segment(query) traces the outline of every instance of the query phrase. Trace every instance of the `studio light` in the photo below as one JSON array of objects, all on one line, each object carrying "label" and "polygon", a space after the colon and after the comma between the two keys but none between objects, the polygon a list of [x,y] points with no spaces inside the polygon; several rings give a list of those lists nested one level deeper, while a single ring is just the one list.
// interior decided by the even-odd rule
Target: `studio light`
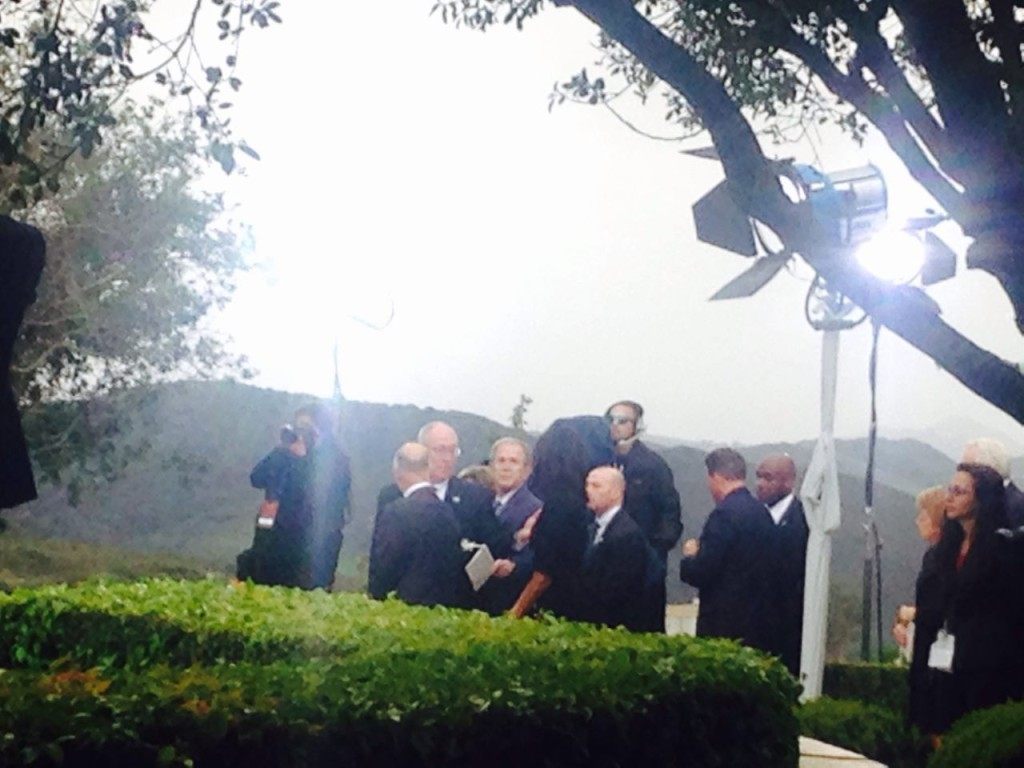
[{"label": "studio light", "polygon": [[878,278],[892,284],[910,284],[921,272],[926,260],[925,246],[920,237],[913,233],[901,230],[883,230],[858,246],[855,252],[855,257],[860,266]]}]

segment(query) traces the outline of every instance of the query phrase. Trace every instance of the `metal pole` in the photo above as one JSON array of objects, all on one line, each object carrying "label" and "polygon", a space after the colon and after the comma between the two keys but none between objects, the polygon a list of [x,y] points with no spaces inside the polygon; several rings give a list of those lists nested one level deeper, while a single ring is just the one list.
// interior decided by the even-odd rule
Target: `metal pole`
[{"label": "metal pole", "polygon": [[878,654],[881,658],[882,635],[880,567],[880,556],[881,542],[879,537],[873,509],[875,455],[877,439],[877,418],[876,399],[878,344],[880,324],[872,317],[872,343],[869,366],[869,380],[871,400],[870,420],[868,440],[868,455],[865,476],[865,542],[862,589],[862,613],[861,658],[864,662],[870,660],[870,647],[873,594],[872,585],[875,575],[878,576],[877,593],[878,597],[877,612],[878,644]]}]

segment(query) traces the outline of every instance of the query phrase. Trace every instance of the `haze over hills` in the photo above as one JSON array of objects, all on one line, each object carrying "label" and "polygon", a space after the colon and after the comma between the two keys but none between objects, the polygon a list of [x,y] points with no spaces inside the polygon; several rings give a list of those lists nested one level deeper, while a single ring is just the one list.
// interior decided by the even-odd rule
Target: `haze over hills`
[{"label": "haze over hills", "polygon": [[[14,533],[93,542],[132,550],[186,554],[232,571],[235,554],[249,545],[260,493],[249,486],[248,475],[255,462],[276,443],[279,427],[307,397],[228,382],[170,384],[160,388],[154,401],[149,438],[153,448],[130,467],[126,476],[95,493],[85,494],[77,508],[70,507],[59,489],[44,489],[40,500],[6,513]],[[352,458],[353,482],[352,512],[342,553],[344,571],[355,574],[358,560],[368,552],[377,492],[389,479],[390,458],[397,444],[414,437],[422,423],[442,417],[460,432],[464,465],[484,458],[493,440],[514,430],[473,414],[422,409],[415,406],[346,402],[343,409],[343,441]],[[910,599],[923,547],[913,527],[913,495],[923,487],[948,481],[954,462],[928,445],[911,440],[880,440],[878,447],[876,509],[884,543],[884,612],[888,617],[898,602]],[[866,452],[864,440],[837,441],[844,515],[842,527],[834,542],[833,579],[859,591],[863,553],[863,471]],[[684,507],[685,537],[697,536],[712,505],[706,489],[702,450],[684,445],[660,449],[673,470]],[[810,440],[799,443],[740,447],[751,467],[768,452],[785,450],[804,468],[814,444]],[[685,600],[692,594],[676,579],[677,567],[670,566],[670,600]]]}]

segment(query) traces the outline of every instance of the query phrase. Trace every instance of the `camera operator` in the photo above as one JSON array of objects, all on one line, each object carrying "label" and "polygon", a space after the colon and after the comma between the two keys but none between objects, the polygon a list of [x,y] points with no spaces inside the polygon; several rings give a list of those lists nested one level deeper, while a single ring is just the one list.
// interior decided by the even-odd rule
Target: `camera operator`
[{"label": "camera operator", "polygon": [[237,561],[237,575],[239,579],[250,579],[259,584],[311,588],[310,540],[313,518],[309,497],[311,467],[308,456],[316,444],[317,430],[307,423],[297,426],[286,425],[281,429],[280,443],[255,466],[250,475],[251,486],[264,490],[264,499],[259,508],[252,547],[239,555]]}]

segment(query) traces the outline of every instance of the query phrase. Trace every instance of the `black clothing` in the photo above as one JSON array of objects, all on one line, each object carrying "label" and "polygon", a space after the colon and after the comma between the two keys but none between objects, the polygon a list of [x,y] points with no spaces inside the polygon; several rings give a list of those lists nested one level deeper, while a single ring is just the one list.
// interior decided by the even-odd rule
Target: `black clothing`
[{"label": "black clothing", "polygon": [[775,542],[774,550],[776,556],[773,570],[776,613],[770,624],[770,636],[769,641],[771,652],[779,657],[793,676],[799,678],[802,637],[806,551],[809,532],[801,501],[795,496],[778,523],[774,526]]},{"label": "black clothing", "polygon": [[675,487],[672,473],[664,459],[640,441],[635,441],[628,453],[617,457],[615,462],[622,470],[627,483],[624,507],[654,548],[665,554],[675,546],[682,534],[681,509],[680,497]]},{"label": "black clothing", "polygon": [[[511,537],[505,534],[493,511],[493,494],[484,487],[452,476],[448,482],[444,500],[454,515],[460,537],[479,543],[486,544],[495,558],[505,557],[511,550]],[[461,593],[456,603],[465,607],[483,607],[481,595],[474,591],[468,576],[462,570],[461,581]],[[383,488],[378,495],[378,517],[390,502],[402,497],[397,485],[391,484]],[[472,557],[474,553],[459,551],[463,568]]]},{"label": "black clothing", "polygon": [[[664,459],[637,439],[626,454],[616,455],[615,464],[621,468],[626,480],[624,508],[642,531],[650,545],[660,556],[662,569],[667,569],[667,553],[678,541],[683,531],[680,497],[675,487],[672,473]],[[666,586],[663,581],[644,594],[645,610],[644,630],[657,632],[665,632]]]},{"label": "black clothing", "polygon": [[0,216],[0,509],[13,507],[36,498],[37,494],[27,446],[23,432],[15,395],[11,386],[10,368],[13,358],[13,350],[25,312],[34,301],[45,258],[45,242],[40,232],[33,227],[17,222],[6,216]]},{"label": "black clothing", "polygon": [[1014,528],[1024,526],[1024,492],[1016,484],[1011,481],[1006,486],[1006,509],[1009,527]]},{"label": "black clothing", "polygon": [[547,493],[548,498],[542,498],[543,508],[534,528],[531,543],[534,550],[534,571],[545,574],[553,580],[539,600],[539,606],[566,618],[574,619],[579,618],[578,593],[577,585],[588,540],[588,525],[593,519],[593,514],[587,509],[581,489],[556,489]]},{"label": "black clothing", "polygon": [[[484,487],[452,476],[448,482],[444,501],[450,505],[455,515],[462,537],[478,543],[487,544],[494,557],[503,557],[508,553],[511,543],[494,514],[493,507],[494,494]],[[402,496],[396,485],[391,484],[381,489],[378,495],[377,508],[379,513],[390,502]]]},{"label": "black clothing", "polygon": [[378,600],[395,591],[399,599],[412,604],[458,606],[464,605],[466,575],[463,568],[464,557],[460,547],[461,534],[451,506],[437,499],[432,487],[420,489],[407,498],[401,497],[385,505],[376,518],[371,547],[369,569],[369,594]]},{"label": "black clothing", "polygon": [[648,548],[643,532],[629,516],[621,509],[609,523],[599,543],[587,546],[577,586],[578,617],[583,621],[611,627],[620,626],[636,631],[644,630],[645,608],[643,598]]},{"label": "black clothing", "polygon": [[928,668],[929,650],[943,622],[944,589],[937,547],[932,546],[924,554],[915,589],[915,615],[911,665],[909,671],[909,694],[908,721],[926,735],[944,732],[950,723],[943,722],[940,704],[951,695],[947,689],[951,675]]},{"label": "black clothing", "polygon": [[309,547],[312,519],[308,495],[310,465],[306,458],[293,455],[286,447],[278,446],[262,459],[251,472],[250,480],[253,487],[263,489],[265,500],[278,502],[278,510],[271,529],[257,526],[251,549],[239,556],[238,578],[249,578],[260,584],[308,588],[311,581]]},{"label": "black clothing", "polygon": [[956,524],[945,526],[940,547],[940,563],[945,593],[944,618],[948,630],[955,638],[952,680],[953,693],[943,707],[943,720],[949,724],[973,710],[1024,697],[1024,625],[1019,608],[1020,594],[1020,563],[1010,542],[993,532],[978,531],[961,568],[956,569],[956,557],[963,539],[963,530]]},{"label": "black clothing", "polygon": [[343,533],[349,502],[351,479],[348,456],[340,450],[332,436],[322,436],[311,450],[310,463],[309,500],[312,518],[311,556],[312,586],[330,590],[333,583],[343,539]]},{"label": "black clothing", "polygon": [[769,620],[774,607],[771,603],[773,557],[769,546],[774,534],[774,523],[766,507],[755,499],[746,488],[739,488],[726,496],[716,507],[708,518],[700,537],[700,548],[696,556],[682,558],[680,565],[680,579],[700,589],[697,635],[733,638],[753,647],[768,650]]}]

